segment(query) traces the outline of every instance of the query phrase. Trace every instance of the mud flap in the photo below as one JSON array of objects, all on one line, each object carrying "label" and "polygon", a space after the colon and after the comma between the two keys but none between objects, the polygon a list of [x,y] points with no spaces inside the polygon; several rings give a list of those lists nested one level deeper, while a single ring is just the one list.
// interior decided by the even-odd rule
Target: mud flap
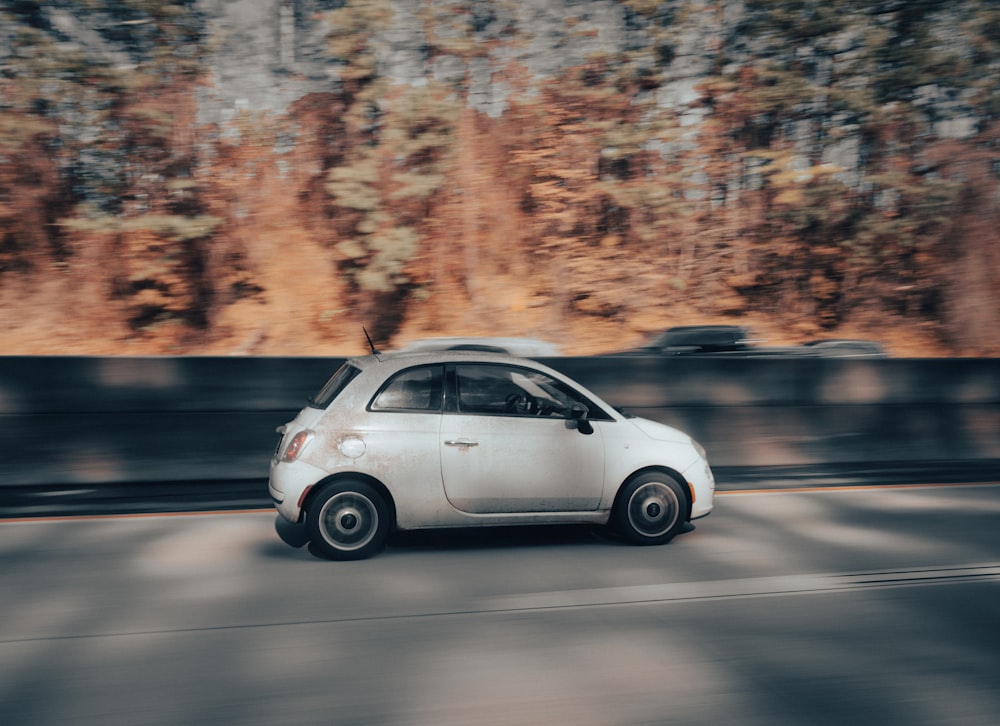
[{"label": "mud flap", "polygon": [[283,542],[294,548],[300,548],[306,544],[309,540],[309,536],[304,524],[299,524],[291,523],[279,514],[276,517],[274,525],[276,533]]}]

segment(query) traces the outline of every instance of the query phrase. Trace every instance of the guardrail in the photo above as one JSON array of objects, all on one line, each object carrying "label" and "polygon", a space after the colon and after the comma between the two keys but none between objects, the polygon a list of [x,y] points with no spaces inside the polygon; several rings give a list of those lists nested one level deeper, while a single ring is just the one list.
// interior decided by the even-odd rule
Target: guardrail
[{"label": "guardrail", "polygon": [[[546,363],[574,377],[612,404],[683,429],[702,441],[717,472],[737,473],[752,468],[808,473],[830,468],[868,470],[901,465],[911,469],[961,467],[996,477],[1000,453],[1000,359],[874,359],[622,357],[545,358]],[[263,482],[277,437],[275,427],[289,420],[340,364],[341,358],[156,357],[0,357],[0,489],[19,487],[217,482]]]},{"label": "guardrail", "polygon": [[703,443],[715,468],[778,467],[870,469],[881,465],[940,466],[947,463],[977,469],[1000,462],[1000,359],[701,358],[642,358],[628,363],[616,358],[568,359],[563,368],[610,401],[635,413],[684,429]]}]

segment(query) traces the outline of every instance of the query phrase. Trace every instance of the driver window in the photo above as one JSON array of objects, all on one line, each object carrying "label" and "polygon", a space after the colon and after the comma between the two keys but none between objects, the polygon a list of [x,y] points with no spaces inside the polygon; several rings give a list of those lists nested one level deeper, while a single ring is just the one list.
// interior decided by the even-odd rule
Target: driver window
[{"label": "driver window", "polygon": [[501,365],[471,364],[457,366],[458,407],[460,412],[493,415],[517,415],[522,416],[568,418],[570,406],[579,400],[566,386],[542,373],[528,369]]}]

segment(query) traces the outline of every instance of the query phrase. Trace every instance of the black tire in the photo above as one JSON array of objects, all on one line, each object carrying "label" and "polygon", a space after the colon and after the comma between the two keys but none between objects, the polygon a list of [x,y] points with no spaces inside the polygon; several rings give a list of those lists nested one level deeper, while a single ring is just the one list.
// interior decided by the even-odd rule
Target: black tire
[{"label": "black tire", "polygon": [[620,491],[612,515],[612,524],[619,534],[631,543],[639,545],[660,545],[668,542],[684,529],[687,517],[687,495],[682,486],[670,475],[659,472],[647,472],[627,481]]},{"label": "black tire", "polygon": [[345,480],[326,486],[316,497],[310,505],[306,515],[306,523],[313,553],[331,560],[358,560],[373,556],[383,549],[390,527],[390,516],[389,509],[381,493],[364,481]]}]

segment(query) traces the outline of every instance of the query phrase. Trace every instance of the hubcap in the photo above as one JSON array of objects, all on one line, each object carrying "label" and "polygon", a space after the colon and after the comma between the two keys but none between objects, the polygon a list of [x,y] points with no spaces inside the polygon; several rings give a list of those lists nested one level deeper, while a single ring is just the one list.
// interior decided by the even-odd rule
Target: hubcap
[{"label": "hubcap", "polygon": [[638,533],[648,537],[655,537],[665,534],[675,525],[680,511],[680,503],[674,490],[661,482],[650,482],[639,487],[630,497],[628,505],[628,518],[630,526]]},{"label": "hubcap", "polygon": [[318,514],[321,532],[327,543],[340,550],[350,551],[362,548],[375,536],[379,523],[379,515],[375,504],[368,498],[356,492],[343,492],[334,496],[325,503]]}]

